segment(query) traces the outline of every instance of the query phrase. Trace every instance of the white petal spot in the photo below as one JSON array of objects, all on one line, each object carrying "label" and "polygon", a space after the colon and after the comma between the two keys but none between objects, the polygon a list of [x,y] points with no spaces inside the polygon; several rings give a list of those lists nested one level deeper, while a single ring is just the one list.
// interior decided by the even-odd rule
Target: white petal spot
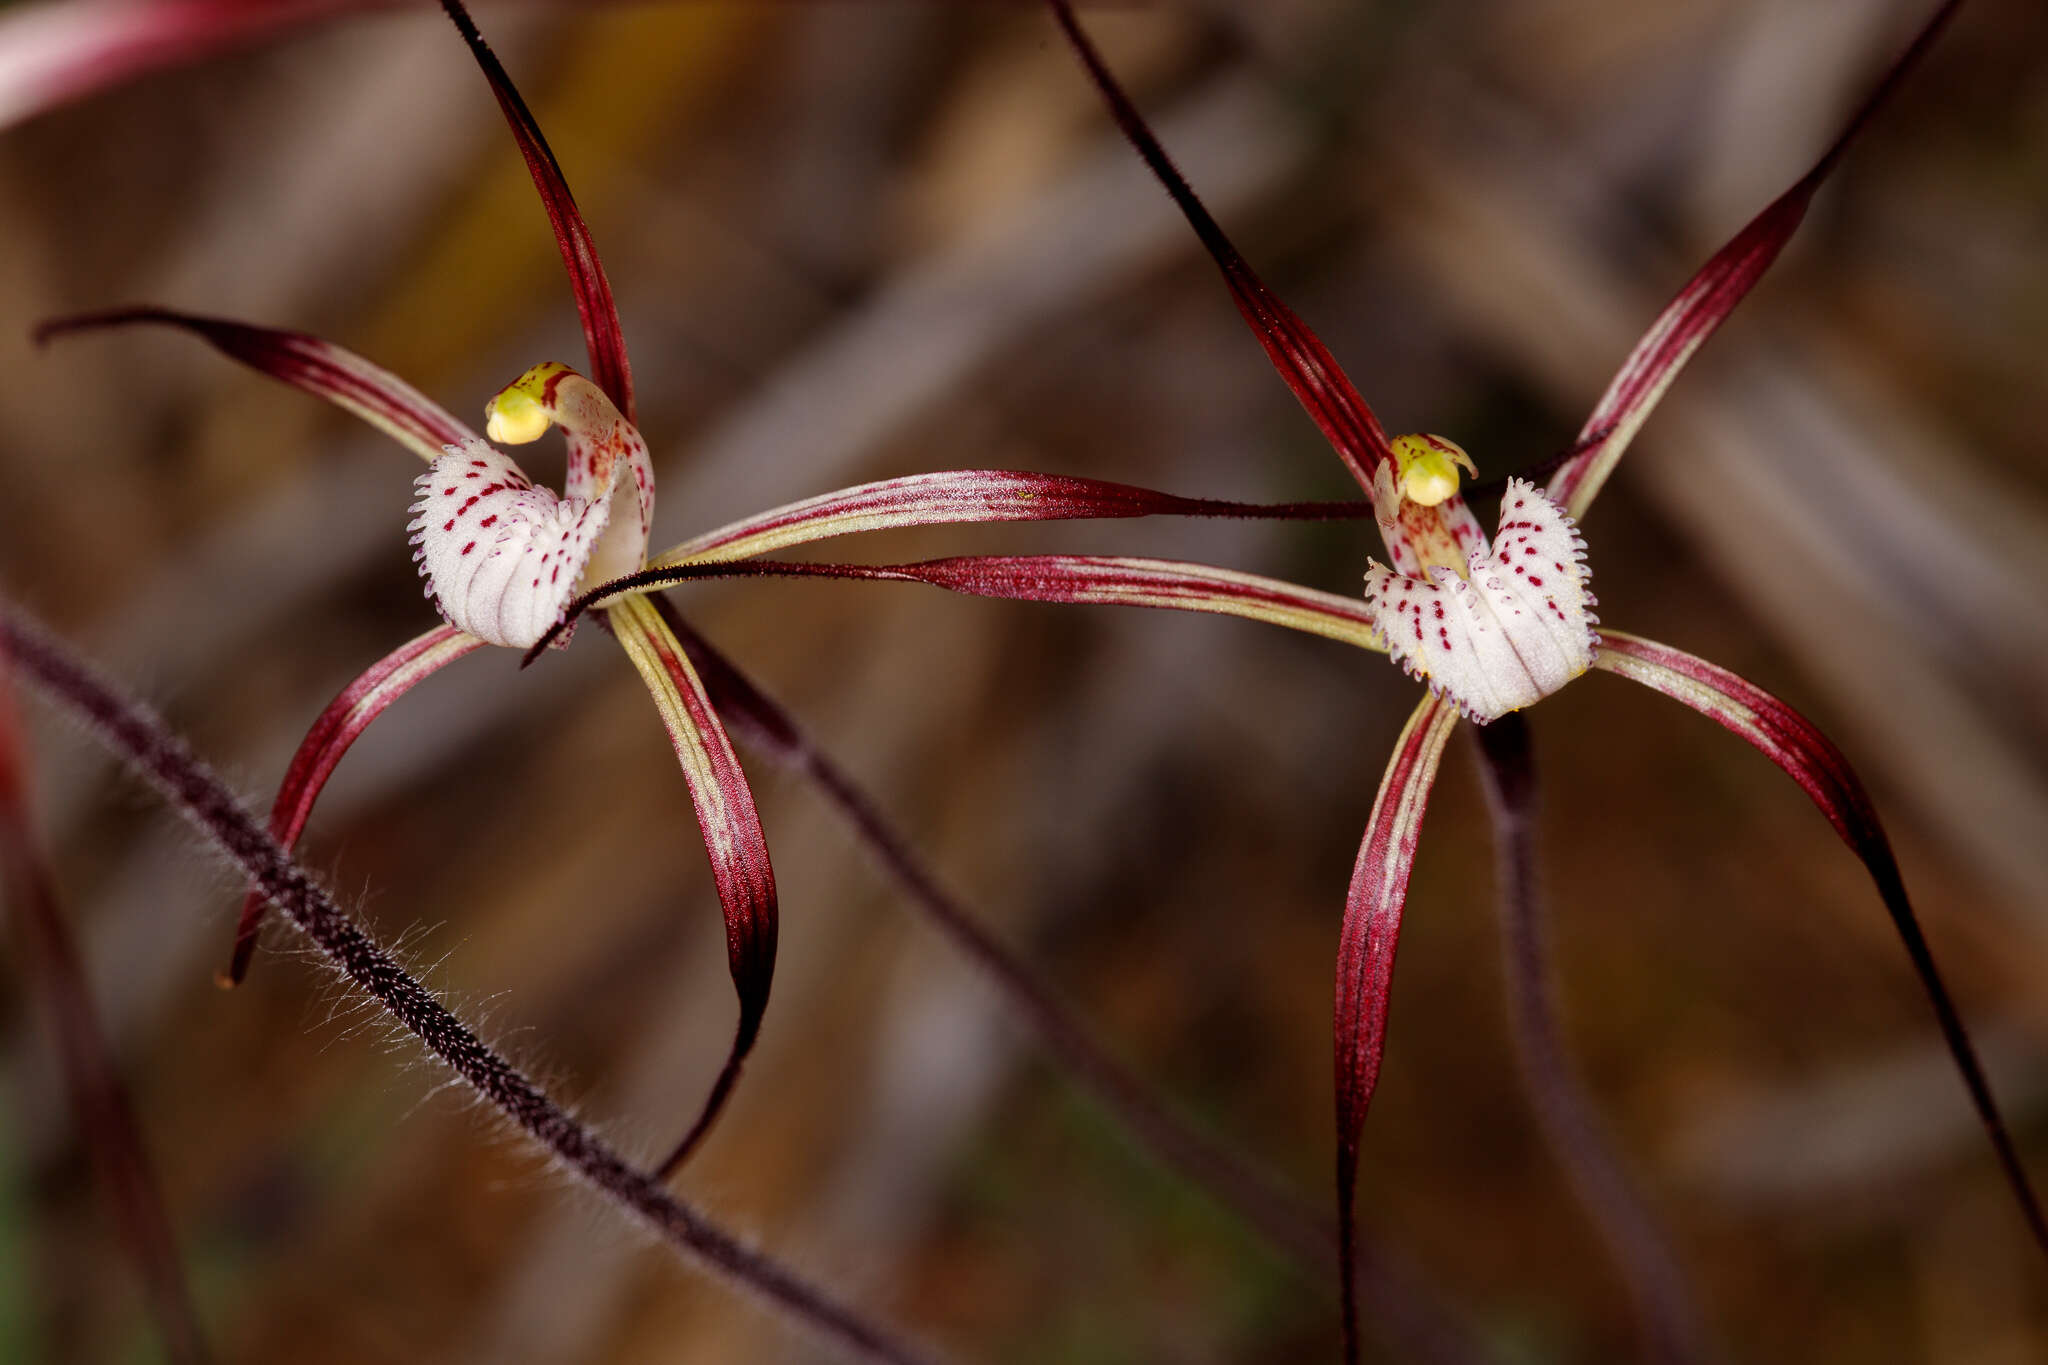
[{"label": "white petal spot", "polygon": [[1450,697],[1471,719],[1483,723],[1546,697],[1591,666],[1596,636],[1583,545],[1569,516],[1530,483],[1510,478],[1491,552],[1470,554],[1470,581],[1443,567],[1431,568],[1429,579],[1397,574],[1375,562],[1368,571],[1366,597],[1381,634],[1400,666]]},{"label": "white petal spot", "polygon": [[415,484],[419,494],[410,528],[427,588],[447,622],[490,643],[517,648],[529,647],[560,619],[609,516],[609,498],[593,503],[580,498],[562,499],[548,489],[536,487],[509,457],[477,440],[447,450]]}]

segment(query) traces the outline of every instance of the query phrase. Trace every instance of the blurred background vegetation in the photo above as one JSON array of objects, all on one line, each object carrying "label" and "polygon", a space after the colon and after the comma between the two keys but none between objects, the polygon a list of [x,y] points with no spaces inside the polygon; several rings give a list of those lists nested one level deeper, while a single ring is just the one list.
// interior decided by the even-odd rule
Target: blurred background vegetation
[{"label": "blurred background vegetation", "polygon": [[[851,481],[946,467],[1032,467],[1246,500],[1346,496],[1345,480],[1034,4],[694,2],[476,8],[564,161],[614,276],[662,483],[657,542]],[[107,92],[0,139],[0,360],[12,392],[0,445],[0,582],[153,700],[253,797],[266,801],[301,731],[345,680],[432,621],[405,550],[413,461],[392,444],[167,332],[28,346],[39,317],[139,300],[321,333],[385,363],[465,417],[533,360],[582,354],[548,229],[484,85],[446,23],[425,8],[324,26]],[[1586,525],[1603,620],[1717,659],[1806,709],[1862,767],[2038,1177],[2048,1171],[2048,443],[2040,419],[2048,291],[2048,11],[2021,0],[1971,5],[1839,173],[1782,263],[1683,379]],[[1189,0],[1088,12],[1087,23],[1244,250],[1339,354],[1390,430],[1444,433],[1496,478],[1562,447],[1641,328],[1699,260],[1805,167],[1926,7],[1885,1]],[[764,582],[693,586],[678,599],[872,787],[949,884],[1188,1109],[1320,1201],[1330,1168],[1330,974],[1346,876],[1389,747],[1416,690],[1381,660],[1236,621],[961,600],[891,586]],[[2048,1355],[2044,1280],[1874,894],[1805,797],[1747,748],[1665,701],[1595,674],[1535,714],[1561,990],[1570,1040],[1732,1360],[2019,1363]],[[232,1362],[812,1360],[813,1345],[638,1239],[472,1111],[281,933],[239,993],[213,989],[240,890],[156,804],[36,707],[42,820],[213,1331]],[[750,761],[784,894],[782,965],[760,1053],[683,1191],[791,1262],[969,1361],[1277,1361],[1332,1357],[1334,1303],[1194,1190],[1155,1167],[1058,1075],[798,781]],[[631,1151],[660,1152],[696,1108],[732,1026],[719,920],[682,781],[631,671],[589,639],[522,674],[505,651],[469,658],[393,708],[342,765],[305,853],[465,1009]],[[1485,817],[1462,740],[1424,831],[1360,1203],[1365,1225],[1511,1361],[1604,1362],[1636,1351],[1626,1296],[1533,1125],[1504,1035]],[[149,1359],[147,1324],[12,974],[0,980],[0,1358],[91,1362]],[[923,533],[843,547],[862,557],[1062,548],[1195,557],[1354,592],[1374,543],[1367,527],[1132,523]]]}]

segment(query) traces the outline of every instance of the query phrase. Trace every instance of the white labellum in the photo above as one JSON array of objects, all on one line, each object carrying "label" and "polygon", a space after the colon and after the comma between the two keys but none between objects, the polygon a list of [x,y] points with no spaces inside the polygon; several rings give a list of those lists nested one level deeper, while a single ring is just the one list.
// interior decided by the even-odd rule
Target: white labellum
[{"label": "white labellum", "polygon": [[609,517],[609,495],[593,503],[581,497],[560,498],[550,490],[535,486],[508,456],[474,439],[447,450],[415,484],[419,496],[409,528],[429,594],[447,622],[489,643],[518,648],[531,646],[560,619]]},{"label": "white labellum", "polygon": [[1493,546],[1476,546],[1468,553],[1469,579],[1441,566],[1430,569],[1427,578],[1399,575],[1376,562],[1367,570],[1366,600],[1395,661],[1453,700],[1473,720],[1483,723],[1542,699],[1588,669],[1597,639],[1583,545],[1569,516],[1526,480],[1509,479]]}]

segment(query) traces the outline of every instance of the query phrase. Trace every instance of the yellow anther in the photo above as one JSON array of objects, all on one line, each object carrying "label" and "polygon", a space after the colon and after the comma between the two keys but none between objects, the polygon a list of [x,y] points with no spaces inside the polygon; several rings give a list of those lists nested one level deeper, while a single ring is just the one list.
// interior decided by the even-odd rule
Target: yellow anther
[{"label": "yellow anther", "polygon": [[489,439],[506,444],[525,444],[536,440],[547,431],[553,420],[551,386],[558,376],[569,372],[568,367],[558,362],[545,362],[530,369],[492,398],[486,405],[486,434]]},{"label": "yellow anther", "polygon": [[486,408],[486,436],[493,441],[506,444],[525,444],[536,440],[548,430],[552,421],[542,408],[530,398],[515,389],[508,389],[491,399]]},{"label": "yellow anther", "polygon": [[1435,506],[1457,492],[1459,485],[1459,469],[1476,478],[1477,467],[1461,447],[1443,438],[1425,434],[1412,434],[1395,438],[1391,443],[1402,490],[1408,500],[1422,506]]}]

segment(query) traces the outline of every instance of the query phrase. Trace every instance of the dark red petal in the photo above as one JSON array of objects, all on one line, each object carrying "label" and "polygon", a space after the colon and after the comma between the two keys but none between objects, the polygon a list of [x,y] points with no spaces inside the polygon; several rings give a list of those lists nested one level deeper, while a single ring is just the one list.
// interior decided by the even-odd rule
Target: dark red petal
[{"label": "dark red petal", "polygon": [[1571,457],[1552,476],[1547,492],[1575,518],[1581,518],[1635,434],[1688,359],[1712,335],[1768,269],[1801,222],[1813,196],[1856,137],[1930,47],[1958,8],[1961,0],[1946,0],[1920,31],[1813,167],[1722,247],[1683,288],[1637,344],[1583,426]]},{"label": "dark red petal", "polygon": [[[446,624],[412,640],[372,666],[340,692],[316,720],[296,751],[273,804],[268,826],[271,836],[288,851],[295,846],[329,777],[353,743],[383,711],[426,677],[480,647],[483,642]],[[238,922],[230,966],[218,979],[223,986],[237,985],[245,978],[269,902],[258,888],[246,895]]]},{"label": "dark red petal", "polygon": [[851,487],[770,510],[691,539],[651,561],[654,567],[698,560],[744,558],[839,535],[930,525],[1120,518],[1165,515],[1313,520],[1370,517],[1373,505],[1366,501],[1259,504],[1178,496],[1123,484],[1061,475],[999,470],[962,470],[915,475]]},{"label": "dark red petal", "polygon": [[1928,996],[1944,1038],[2037,1244],[2048,1255],[2048,1225],[1962,1020],[1941,977],[1920,926],[1876,810],[1845,756],[1808,720],[1781,701],[1726,670],[1671,647],[1616,632],[1603,631],[1596,665],[1678,700],[1745,740],[1779,767],[1803,789],[1870,874]]},{"label": "dark red petal", "polygon": [[50,320],[35,328],[37,343],[76,332],[140,324],[166,325],[194,333],[224,353],[274,379],[334,403],[377,426],[431,462],[441,455],[445,446],[476,439],[466,426],[404,381],[343,348],[304,334],[146,306],[120,309]]},{"label": "dark red petal", "polygon": [[1391,458],[1387,438],[1377,419],[1323,343],[1302,319],[1271,293],[1197,197],[1078,24],[1068,0],[1051,0],[1055,17],[1109,105],[1116,122],[1188,220],[1223,275],[1234,301],[1280,374],[1367,493],[1373,489],[1372,472],[1382,460]]},{"label": "dark red petal", "polygon": [[1453,703],[1433,694],[1422,701],[1405,725],[1385,774],[1361,844],[1349,888],[1337,959],[1334,1022],[1337,1149],[1336,1177],[1345,1360],[1357,1361],[1358,1329],[1353,1267],[1356,1254],[1355,1195],[1360,1136],[1381,1066],[1395,957],[1415,849],[1433,782],[1458,713]]},{"label": "dark red petal", "polygon": [[717,712],[682,647],[650,602],[636,595],[609,610],[610,623],[652,694],[686,779],[724,914],[729,967],[739,999],[739,1019],[733,1046],[697,1120],[657,1170],[664,1178],[680,1166],[710,1129],[729,1096],[758,1035],[772,981],[778,934],[778,899],[769,853],[749,784]]},{"label": "dark red petal", "polygon": [[800,577],[921,583],[966,595],[1041,602],[1150,607],[1238,616],[1315,634],[1366,649],[1381,650],[1365,602],[1274,579],[1188,562],[1119,557],[1049,555],[959,557],[900,564],[870,565],[759,560],[707,563],[651,569],[599,586],[568,606],[564,622],[527,652],[527,663],[540,655],[581,612],[618,595],[697,579],[735,577]]},{"label": "dark red petal", "polygon": [[333,967],[458,1076],[463,1084],[634,1227],[672,1246],[692,1267],[705,1268],[750,1291],[760,1305],[805,1326],[845,1356],[899,1365],[930,1365],[934,1357],[863,1316],[669,1194],[660,1184],[550,1097],[532,1079],[484,1042],[370,937],[245,811],[235,793],[150,711],[109,685],[87,663],[0,596],[0,643],[47,698],[86,727],[271,897]]},{"label": "dark red petal", "polygon": [[[1273,1185],[1264,1173],[1177,1112],[1177,1108],[1101,1044],[1052,989],[951,895],[857,782],[806,734],[793,716],[683,621],[666,599],[655,594],[650,600],[683,645],[726,724],[745,743],[809,779],[932,926],[986,977],[1064,1070],[1067,1079],[1087,1091],[1163,1162],[1245,1220],[1307,1270],[1327,1274],[1336,1266],[1331,1229],[1312,1206]],[[1357,1281],[1375,1331],[1401,1359],[1445,1365],[1472,1365],[1491,1358],[1453,1311],[1393,1258],[1361,1246]]]},{"label": "dark red petal", "polygon": [[444,7],[485,75],[517,142],[552,225],[583,323],[592,378],[630,422],[637,420],[630,368],[614,297],[591,236],[558,163],[533,116],[499,60],[484,41],[460,0],[441,0]]}]

